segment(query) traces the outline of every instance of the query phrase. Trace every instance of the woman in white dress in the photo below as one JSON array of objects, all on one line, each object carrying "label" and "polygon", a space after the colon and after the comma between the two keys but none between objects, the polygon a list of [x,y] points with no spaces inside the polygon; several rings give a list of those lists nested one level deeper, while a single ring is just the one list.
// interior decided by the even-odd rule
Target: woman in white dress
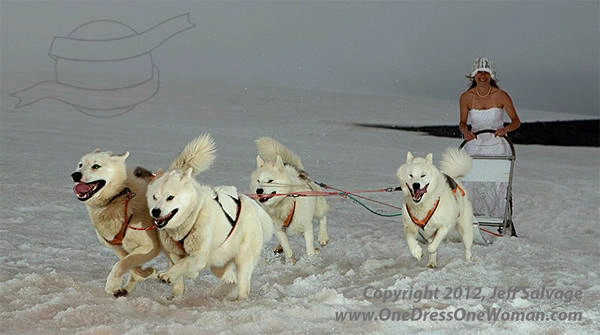
[{"label": "woman in white dress", "polygon": [[[520,126],[520,121],[511,98],[508,93],[498,87],[494,65],[487,57],[477,57],[474,62],[471,73],[467,76],[471,81],[471,87],[461,94],[459,103],[460,107],[460,118],[459,129],[467,143],[465,149],[470,155],[491,156],[506,156],[510,154],[510,149],[506,142],[501,139],[505,134],[516,129]],[[473,204],[475,214],[496,217],[502,217],[504,213],[506,193],[506,185],[483,185],[470,183],[471,185],[466,184],[470,199]],[[495,133],[483,133],[475,136],[476,132],[484,129],[494,129]],[[504,117],[505,113],[510,119],[510,123],[504,127]],[[470,123],[471,129],[466,125]]]}]

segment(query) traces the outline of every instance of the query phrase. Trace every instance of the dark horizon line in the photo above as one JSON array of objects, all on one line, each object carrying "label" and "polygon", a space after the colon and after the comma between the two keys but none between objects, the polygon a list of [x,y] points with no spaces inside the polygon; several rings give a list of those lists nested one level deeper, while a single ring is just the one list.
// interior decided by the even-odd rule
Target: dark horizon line
[{"label": "dark horizon line", "polygon": [[[600,147],[600,119],[586,119],[584,120],[550,121],[522,122],[520,127],[508,134],[510,140],[515,144],[534,145],[533,144],[559,146],[596,147]],[[457,126],[406,126],[382,124],[356,123],[352,124],[362,127],[399,130],[404,131],[421,132],[438,137],[454,138],[461,139],[461,134]]]}]

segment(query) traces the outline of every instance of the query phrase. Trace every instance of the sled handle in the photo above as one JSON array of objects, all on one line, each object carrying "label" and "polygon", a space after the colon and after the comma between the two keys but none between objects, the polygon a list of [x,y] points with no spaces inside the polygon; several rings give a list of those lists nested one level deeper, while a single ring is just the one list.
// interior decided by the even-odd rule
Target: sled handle
[{"label": "sled handle", "polygon": [[[515,157],[515,149],[513,143],[506,134],[504,136],[503,134],[503,139],[509,144],[511,151],[512,157]],[[496,130],[492,129],[486,129],[482,130],[479,130],[473,134],[478,135],[484,133],[495,133]],[[458,149],[462,149],[468,142],[467,140],[463,140]]]}]

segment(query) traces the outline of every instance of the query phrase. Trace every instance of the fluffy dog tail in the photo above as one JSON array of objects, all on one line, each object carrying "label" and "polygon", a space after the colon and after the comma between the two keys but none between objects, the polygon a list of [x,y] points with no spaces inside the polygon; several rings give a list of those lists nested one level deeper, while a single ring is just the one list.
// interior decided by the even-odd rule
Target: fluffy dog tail
[{"label": "fluffy dog tail", "polygon": [[261,137],[255,141],[256,143],[259,156],[265,161],[271,162],[276,161],[278,155],[280,156],[285,164],[291,165],[299,171],[303,171],[304,169],[303,165],[299,157],[280,143],[275,140],[271,138],[265,137]]},{"label": "fluffy dog tail", "polygon": [[184,149],[174,161],[170,165],[169,170],[180,170],[184,171],[190,168],[192,169],[192,176],[196,175],[208,169],[213,163],[216,157],[216,146],[213,137],[209,134],[204,134],[195,138],[186,145]]},{"label": "fluffy dog tail", "polygon": [[440,170],[447,175],[451,177],[460,181],[464,176],[466,176],[471,169],[472,161],[471,157],[463,150],[456,148],[448,148],[444,153],[440,162]]}]

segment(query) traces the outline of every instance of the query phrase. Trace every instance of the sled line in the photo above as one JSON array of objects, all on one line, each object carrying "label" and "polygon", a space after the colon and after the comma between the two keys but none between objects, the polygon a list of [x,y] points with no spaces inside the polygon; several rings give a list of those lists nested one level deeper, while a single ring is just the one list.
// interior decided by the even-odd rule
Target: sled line
[{"label": "sled line", "polygon": [[401,210],[403,208],[357,194],[359,193],[370,193],[393,192],[402,190],[399,186],[368,190],[364,190],[348,191],[334,187],[318,181],[312,180],[318,185],[326,189],[330,189],[335,191],[302,191],[286,193],[277,193],[265,195],[266,194],[245,194],[248,196],[256,200],[267,197],[286,196],[292,197],[309,196],[333,196],[335,195],[350,199],[358,204],[370,212],[377,215],[387,217],[393,217],[401,215],[401,213],[393,214],[383,214],[371,208],[358,198],[379,204]]},{"label": "sled line", "polygon": [[[385,214],[381,213],[374,210],[369,207],[362,202],[351,195],[350,194],[346,194],[345,198],[346,197],[352,200],[370,212],[376,215],[386,217],[394,217],[399,216],[403,213]],[[374,201],[378,203],[392,207],[397,208],[396,206],[391,205],[377,201],[371,199],[369,200]]]},{"label": "sled line", "polygon": [[[362,190],[349,192],[326,184],[322,182],[313,180],[316,184],[326,189],[331,189],[339,192],[343,194],[347,197],[351,195],[357,198],[360,198],[366,200],[397,209],[402,210],[402,208],[397,206],[386,203],[357,194],[358,193],[371,193],[392,192],[401,191],[401,186],[383,188],[371,190]],[[359,202],[355,199],[352,199],[362,205],[366,208],[363,204]]]},{"label": "sled line", "polygon": [[481,227],[479,227],[480,231],[482,231],[494,236],[499,237],[503,237],[503,235],[501,234],[490,231]]}]

